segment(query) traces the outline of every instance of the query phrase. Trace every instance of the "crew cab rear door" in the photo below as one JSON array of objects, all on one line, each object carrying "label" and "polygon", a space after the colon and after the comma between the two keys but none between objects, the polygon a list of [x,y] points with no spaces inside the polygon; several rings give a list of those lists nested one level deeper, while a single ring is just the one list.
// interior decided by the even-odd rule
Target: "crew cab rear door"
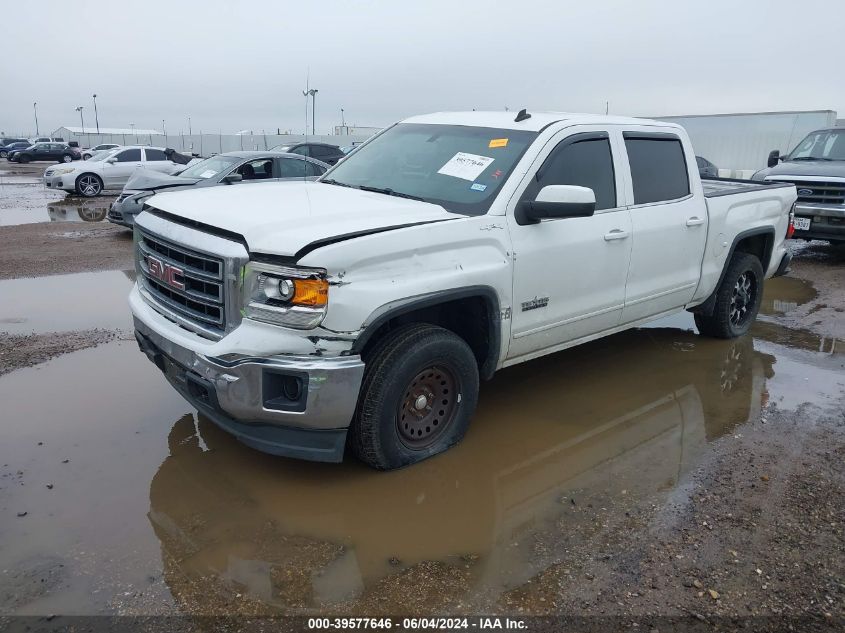
[{"label": "crew cab rear door", "polygon": [[[632,241],[630,220],[622,175],[620,138],[606,128],[591,126],[571,126],[555,134],[539,153],[509,205],[507,216],[514,252],[512,332],[508,355],[510,359],[548,352],[552,348],[617,326],[621,317]],[[517,206],[525,199],[533,200],[542,186],[563,184],[584,186],[593,189],[597,203],[594,216],[549,219],[533,224],[520,224],[515,213]]]},{"label": "crew cab rear door", "polygon": [[688,140],[681,130],[643,126],[626,126],[623,130],[625,172],[629,177],[626,182],[628,197],[632,202],[629,208],[634,235],[622,323],[629,323],[681,308],[691,301],[700,278],[708,227],[708,216],[695,158]]}]

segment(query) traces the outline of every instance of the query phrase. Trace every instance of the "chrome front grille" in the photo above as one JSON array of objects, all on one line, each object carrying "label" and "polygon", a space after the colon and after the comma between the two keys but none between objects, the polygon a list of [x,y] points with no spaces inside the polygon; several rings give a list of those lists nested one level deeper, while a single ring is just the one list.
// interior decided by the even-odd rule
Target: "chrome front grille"
[{"label": "chrome front grille", "polygon": [[143,286],[154,301],[173,313],[196,326],[195,331],[221,337],[226,329],[225,260],[168,241],[139,229],[137,240],[138,255],[137,260]]},{"label": "chrome front grille", "polygon": [[845,182],[829,181],[814,181],[795,179],[783,179],[777,178],[777,182],[787,182],[795,185],[798,193],[797,201],[802,202],[825,204],[841,205],[845,204]]}]

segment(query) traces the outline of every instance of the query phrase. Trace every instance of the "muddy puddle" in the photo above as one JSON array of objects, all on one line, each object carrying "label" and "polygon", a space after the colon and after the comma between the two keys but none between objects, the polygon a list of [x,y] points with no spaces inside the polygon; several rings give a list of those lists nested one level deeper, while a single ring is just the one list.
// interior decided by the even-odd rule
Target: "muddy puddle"
[{"label": "muddy puddle", "polygon": [[107,271],[20,279],[0,280],[0,331],[15,334],[40,333],[98,328],[131,331],[131,318],[128,308],[127,298],[134,279],[135,271]]},{"label": "muddy puddle", "polygon": [[65,193],[46,189],[41,184],[27,185],[7,185],[0,186],[0,226],[7,226],[45,222],[101,222],[106,220],[109,206],[115,198],[111,196],[102,196],[92,199],[70,196]]},{"label": "muddy puddle", "polygon": [[[313,464],[266,456],[242,446],[181,400],[130,340],[64,355],[38,367],[15,371],[0,378],[3,440],[0,461],[0,614],[181,611],[194,613],[301,612],[356,599],[426,561],[437,561],[463,575],[461,600],[483,593],[498,595],[567,557],[565,538],[539,549],[539,535],[552,530],[580,529],[570,509],[588,498],[625,499],[629,507],[673,494],[682,478],[699,464],[709,443],[735,434],[765,406],[794,407],[804,402],[822,402],[843,390],[843,353],[837,342],[781,327],[769,316],[747,336],[734,342],[699,338],[686,314],[499,372],[482,390],[478,410],[465,440],[447,454],[394,473],[377,473],[351,460],[339,465]],[[67,276],[63,284],[80,307],[72,319],[85,323],[124,309],[129,278],[119,272],[110,277]],[[41,328],[55,318],[53,301],[42,301],[37,291],[0,285],[0,310],[10,316],[9,299],[22,294],[16,314]],[[767,285],[767,313],[806,300],[806,287],[792,279],[778,279]],[[42,277],[44,295],[62,291],[62,281],[50,286]]]}]

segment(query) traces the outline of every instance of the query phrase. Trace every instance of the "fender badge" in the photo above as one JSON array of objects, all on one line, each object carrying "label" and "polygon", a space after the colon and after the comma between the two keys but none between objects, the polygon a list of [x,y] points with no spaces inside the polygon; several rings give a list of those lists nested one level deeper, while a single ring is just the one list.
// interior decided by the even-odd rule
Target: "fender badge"
[{"label": "fender badge", "polygon": [[527,301],[521,303],[521,308],[523,312],[526,311],[542,308],[547,306],[549,302],[549,297],[535,297],[534,299]]}]

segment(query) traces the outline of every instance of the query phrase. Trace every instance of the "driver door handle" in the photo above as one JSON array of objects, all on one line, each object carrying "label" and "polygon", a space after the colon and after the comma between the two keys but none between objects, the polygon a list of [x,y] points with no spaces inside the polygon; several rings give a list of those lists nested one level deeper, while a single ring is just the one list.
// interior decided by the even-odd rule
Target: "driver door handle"
[{"label": "driver door handle", "polygon": [[686,222],[686,226],[689,227],[698,226],[704,224],[705,220],[696,216],[694,216],[689,218]]},{"label": "driver door handle", "polygon": [[629,235],[629,232],[618,229],[615,229],[604,235],[604,240],[607,241],[620,240],[627,239]]}]

